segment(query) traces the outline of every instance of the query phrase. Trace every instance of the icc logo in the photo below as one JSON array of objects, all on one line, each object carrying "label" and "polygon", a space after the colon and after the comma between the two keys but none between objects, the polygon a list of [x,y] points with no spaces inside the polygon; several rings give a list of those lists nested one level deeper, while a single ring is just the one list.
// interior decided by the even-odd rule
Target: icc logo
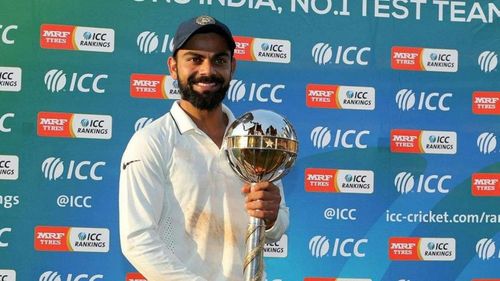
[{"label": "icc logo", "polygon": [[[344,132],[339,129],[336,132],[334,141],[333,146],[335,148],[341,147],[346,148],[355,148],[363,149],[368,148],[366,144],[362,143],[362,137],[370,134],[370,131],[365,130],[361,131],[351,130],[347,130]],[[330,143],[332,139],[332,135],[330,130],[328,127],[324,127],[318,126],[312,130],[310,137],[314,147],[319,148],[323,148],[327,147]]]},{"label": "icc logo", "polygon": [[[361,245],[368,243],[368,239],[360,239],[356,241],[355,239],[351,238],[344,239],[336,238],[333,246],[331,252],[332,257],[340,256],[345,257],[349,257],[353,256],[363,258],[366,254],[360,250]],[[311,239],[308,246],[312,256],[317,258],[321,258],[328,255],[330,251],[330,244],[329,240],[324,236],[319,235],[312,238]]]},{"label": "icc logo", "polygon": [[90,276],[91,275],[85,274],[80,274],[73,277],[73,274],[68,274],[66,278],[62,277],[58,272],[49,271],[45,271],[40,277],[38,281],[91,281],[100,280],[104,278],[103,274],[98,274]]},{"label": "icc logo", "polygon": [[432,251],[435,250],[445,250],[445,251],[449,249],[449,243],[439,243],[429,242],[427,245],[427,249]]},{"label": "icc logo", "polygon": [[228,99],[233,102],[238,102],[242,100],[246,97],[246,101],[252,102],[255,100],[259,102],[269,102],[269,100],[274,103],[282,103],[283,100],[278,97],[278,92],[283,89],[285,89],[285,85],[278,84],[274,86],[267,83],[259,85],[259,86],[255,83],[251,83],[249,91],[247,91],[246,85],[243,81],[239,80],[233,80],[230,82],[230,86],[228,90]]},{"label": "icc logo", "polygon": [[8,247],[9,243],[7,242],[2,242],[1,238],[4,233],[8,233],[12,231],[12,229],[10,228],[4,228],[0,229],[0,248],[4,247]]},{"label": "icc logo", "polygon": [[5,114],[0,116],[0,132],[8,133],[11,132],[12,129],[10,127],[6,127],[5,122],[8,118],[14,118],[15,116],[15,114],[13,113],[7,113]]},{"label": "icc logo", "polygon": [[[108,78],[108,75],[104,74],[101,74],[94,77],[94,74],[88,73],[81,75],[74,73],[71,76],[69,89],[65,88],[67,84],[67,78],[65,73],[61,70],[56,69],[52,69],[47,72],[44,78],[44,82],[46,86],[47,90],[53,93],[62,91],[63,90],[67,90],[70,92],[74,92],[76,87],[79,92],[86,93],[90,92],[91,90],[95,93],[105,93],[105,89],[99,87],[99,82]],[[86,81],[90,81],[87,84]],[[83,84],[86,83],[86,86]]]},{"label": "icc logo", "polygon": [[368,99],[368,92],[366,91],[356,91],[349,90],[346,94],[349,99],[355,98],[356,99]]},{"label": "icc logo", "polygon": [[103,123],[104,125],[105,120],[95,119],[82,119],[80,122],[80,123],[83,127],[94,128],[102,128],[104,127]]},{"label": "icc logo", "polygon": [[496,148],[497,144],[496,136],[492,133],[488,132],[483,132],[477,139],[477,143],[476,141],[477,146],[482,154],[489,154],[494,152]]},{"label": "icc logo", "polygon": [[483,51],[478,58],[478,64],[480,67],[481,71],[487,73],[491,72],[496,69],[496,68],[498,64],[498,57],[496,53],[492,51]]},{"label": "icc logo", "polygon": [[[440,177],[437,175],[431,175],[427,177],[423,175],[419,175],[417,185],[415,182],[415,178],[411,173],[407,172],[402,172],[395,176],[394,184],[397,189],[398,193],[405,194],[410,193],[414,188],[416,184],[418,189],[414,190],[419,193],[423,192],[428,193],[435,193],[436,191],[439,193],[448,193],[449,189],[443,186],[445,181],[453,179],[451,175],[447,175]],[[433,181],[437,181],[437,183],[434,187],[432,184]]]},{"label": "icc logo", "polygon": [[86,241],[84,240],[91,241],[101,241],[101,239],[102,233],[88,233],[80,232],[78,235],[78,239],[81,241]]},{"label": "icc logo", "polygon": [[[344,49],[343,46],[338,46],[335,57],[335,64],[339,64],[342,63],[348,65],[352,65],[356,64],[364,66],[368,65],[368,61],[362,56],[367,52],[371,52],[371,48],[367,47],[360,48],[353,46],[348,47]],[[312,49],[312,55],[315,63],[320,65],[324,65],[331,62],[334,57],[333,50],[331,46],[327,43],[316,43]]]},{"label": "icc logo", "polygon": [[[155,32],[148,31],[144,31],[138,35],[136,44],[139,48],[140,52],[146,54],[150,54],[157,51],[160,42],[158,35],[155,34]],[[165,34],[162,44],[160,52],[165,54],[167,50],[173,51],[173,38],[169,41],[169,34]]]},{"label": "icc logo", "polygon": [[451,60],[451,54],[441,54],[431,53],[430,55],[430,59],[433,61],[441,61],[450,62]]},{"label": "icc logo", "polygon": [[15,41],[9,37],[9,32],[12,30],[17,30],[19,26],[15,25],[4,26],[0,24],[0,30],[1,40],[4,44],[11,45],[15,43]]},{"label": "icc logo", "polygon": [[100,162],[92,163],[89,161],[82,161],[77,163],[73,160],[70,161],[66,171],[65,170],[64,162],[60,158],[50,157],[42,162],[42,167],[41,169],[43,173],[45,178],[51,180],[56,180],[62,178],[64,175],[66,179],[72,179],[74,175],[74,177],[79,180],[88,180],[89,176],[93,181],[100,181],[103,177],[96,174],[96,170],[100,167],[106,165],[106,163],[101,161]]},{"label": "icc logo", "polygon": [[401,89],[396,95],[395,100],[397,104],[399,109],[403,111],[407,111],[412,109],[423,110],[425,109],[430,111],[434,111],[438,110],[443,111],[449,111],[450,107],[445,105],[445,99],[453,97],[453,93],[448,93],[440,94],[435,92],[427,94],[425,92],[421,92],[419,97],[417,107],[415,104],[417,100],[416,95],[411,89]]},{"label": "icc logo", "polygon": [[261,45],[261,49],[265,51],[282,52],[283,52],[283,49],[284,45],[263,43]]},{"label": "icc logo", "polygon": [[488,260],[494,257],[496,250],[495,242],[492,239],[484,238],[478,241],[476,245],[476,253],[481,260]]},{"label": "icc logo", "polygon": [[430,143],[437,144],[449,144],[450,142],[450,136],[440,136],[430,135],[428,139]]},{"label": "icc logo", "polygon": [[143,128],[148,125],[154,120],[153,118],[143,117],[139,119],[136,122],[134,127],[135,131],[137,131]]},{"label": "icc logo", "polygon": [[344,179],[345,179],[345,181],[349,183],[352,182],[361,183],[365,183],[366,181],[367,176],[365,175],[357,175],[347,174]]},{"label": "icc logo", "polygon": [[83,36],[85,40],[90,40],[105,41],[106,39],[106,33],[93,33],[86,31],[88,32],[84,32]]},{"label": "icc logo", "polygon": [[310,138],[313,143],[314,147],[319,148],[323,148],[327,147],[331,140],[331,133],[329,128],[327,127],[315,127],[311,133],[311,137]]}]

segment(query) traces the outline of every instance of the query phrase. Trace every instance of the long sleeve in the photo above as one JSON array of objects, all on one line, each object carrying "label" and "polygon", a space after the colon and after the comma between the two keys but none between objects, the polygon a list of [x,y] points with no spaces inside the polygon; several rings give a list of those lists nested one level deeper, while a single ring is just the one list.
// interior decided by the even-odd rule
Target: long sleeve
[{"label": "long sleeve", "polygon": [[288,227],[289,223],[289,210],[286,204],[284,195],[283,190],[283,186],[281,180],[274,183],[279,187],[282,200],[281,199],[278,215],[276,220],[273,226],[265,231],[266,242],[271,243],[279,240],[284,233]]},{"label": "long sleeve", "polygon": [[[123,156],[122,161],[119,188],[119,205],[120,237],[122,252],[131,263],[140,272],[150,281],[206,281],[205,279],[189,271],[183,262],[179,260],[160,237],[159,230],[159,224],[166,199],[164,190],[168,184],[164,172],[165,167],[164,158],[154,140],[147,139],[142,135],[136,134],[131,140]],[[178,243],[183,241],[172,241]]]}]

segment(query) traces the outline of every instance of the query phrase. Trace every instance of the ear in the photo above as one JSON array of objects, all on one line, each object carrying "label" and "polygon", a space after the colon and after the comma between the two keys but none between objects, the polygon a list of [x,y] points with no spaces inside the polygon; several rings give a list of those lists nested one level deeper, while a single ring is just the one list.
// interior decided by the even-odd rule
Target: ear
[{"label": "ear", "polygon": [[177,62],[175,58],[171,56],[168,59],[168,67],[170,74],[171,77],[175,80],[177,80]]}]

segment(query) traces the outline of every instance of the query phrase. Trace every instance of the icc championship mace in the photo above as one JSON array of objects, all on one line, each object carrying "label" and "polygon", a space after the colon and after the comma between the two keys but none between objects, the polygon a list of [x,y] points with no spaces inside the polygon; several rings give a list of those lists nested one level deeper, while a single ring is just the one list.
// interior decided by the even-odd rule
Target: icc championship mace
[{"label": "icc championship mace", "polygon": [[[245,181],[252,183],[264,181],[272,182],[281,178],[290,170],[294,163],[298,152],[298,143],[295,131],[289,121],[277,113],[267,110],[255,110],[246,113],[231,124],[225,136],[227,157],[230,165],[237,175]],[[244,263],[244,281],[262,281],[264,269],[263,257],[265,222],[261,219],[250,216],[246,239],[246,253]]]}]

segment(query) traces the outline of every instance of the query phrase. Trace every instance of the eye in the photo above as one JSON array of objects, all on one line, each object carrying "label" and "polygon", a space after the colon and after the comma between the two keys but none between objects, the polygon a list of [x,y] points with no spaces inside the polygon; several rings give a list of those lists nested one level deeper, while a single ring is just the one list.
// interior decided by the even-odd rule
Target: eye
[{"label": "eye", "polygon": [[191,61],[196,64],[199,64],[203,62],[203,59],[200,57],[194,56],[196,57],[192,57],[187,60]]},{"label": "eye", "polygon": [[220,65],[224,65],[228,63],[228,59],[225,57],[217,57],[215,60],[215,64]]},{"label": "eye", "polygon": [[203,58],[199,56],[190,56],[186,58],[186,61],[194,64],[199,64],[203,63]]}]

